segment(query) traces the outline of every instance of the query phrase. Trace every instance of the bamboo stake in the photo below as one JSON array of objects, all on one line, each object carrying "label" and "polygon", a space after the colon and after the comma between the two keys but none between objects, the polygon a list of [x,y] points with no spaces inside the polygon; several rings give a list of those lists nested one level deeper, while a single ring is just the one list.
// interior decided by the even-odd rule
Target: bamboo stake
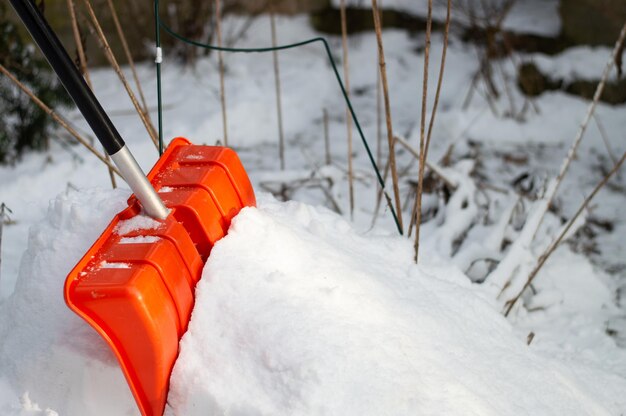
[{"label": "bamboo stake", "polygon": [[[80,68],[83,75],[90,89],[93,90],[93,89],[87,65],[86,57],[81,39],[78,23],[76,17],[75,5],[73,0],[67,0],[68,8],[70,15],[75,44],[78,53]],[[107,168],[112,187],[113,189],[117,188],[117,185],[114,173],[110,168]],[[107,161],[111,161],[109,155],[105,153],[105,157]]]},{"label": "bamboo stake", "polygon": [[527,280],[521,291],[511,300],[507,302],[506,310],[504,314],[505,316],[509,315],[513,307],[527,288],[530,286],[540,270],[551,255],[558,247],[580,215],[587,207],[591,201],[599,191],[619,169],[626,159],[626,151],[619,161],[615,164],[611,170],[596,186],[593,190],[586,198],[573,216],[568,222],[559,235],[544,252],[540,257],[535,267],[529,275]]},{"label": "bamboo stake", "polygon": [[[279,67],[278,52],[275,50],[272,50],[275,82],[276,99],[279,141],[279,152],[280,166],[281,170],[285,170],[284,141],[284,137],[282,117],[281,92],[281,88]],[[274,48],[277,46],[277,38],[274,12],[272,7],[270,11],[270,20],[272,44]]]},{"label": "bamboo stake", "polygon": [[395,157],[395,142],[393,132],[390,108],[390,103],[386,70],[386,65],[384,55],[384,50],[382,40],[382,28],[379,13],[375,12],[378,10],[377,4],[377,0],[372,0],[372,6],[377,40],[379,61],[380,70],[383,89],[383,95],[385,107],[388,145],[389,149],[389,162],[391,171],[396,209],[397,213],[398,222],[401,233],[403,233],[402,208],[400,199],[400,195]]},{"label": "bamboo stake", "polygon": [[325,155],[326,165],[331,165],[332,162],[330,149],[329,130],[329,126],[328,113],[326,108],[324,108],[323,111],[324,138],[325,140]]},{"label": "bamboo stake", "polygon": [[[227,120],[227,116],[225,92],[224,71],[224,65],[223,54],[221,50],[218,50],[218,59],[220,83],[220,98],[222,113],[224,145],[228,147]],[[221,13],[220,6],[221,0],[215,0],[215,8],[216,30],[218,45],[218,47],[222,47],[221,17]]]},{"label": "bamboo stake", "polygon": [[427,101],[428,71],[429,73],[429,58],[431,38],[432,20],[432,0],[428,0],[428,11],[426,35],[426,42],[424,58],[423,81],[423,86],[420,129],[420,156],[419,161],[418,184],[416,195],[415,212],[415,225],[416,229],[414,245],[414,262],[418,263],[420,229],[421,221],[421,215],[424,171],[426,151],[425,133],[425,125]]},{"label": "bamboo stake", "polygon": [[[354,216],[354,206],[355,202],[354,197],[354,184],[353,161],[352,155],[353,151],[352,138],[352,121],[350,112],[348,107],[346,105],[347,146],[347,151],[349,191],[350,215],[352,220]],[[345,0],[341,0],[340,3],[341,25],[342,35],[343,62],[345,89],[349,100],[350,98],[350,88],[349,65],[349,61],[347,39],[347,31],[346,8]]]},{"label": "bamboo stake", "polygon": [[73,137],[84,146],[114,172],[119,176],[122,177],[122,176],[115,166],[109,161],[99,152],[85,139],[74,129],[70,126],[68,122],[55,112],[38,98],[35,94],[16,78],[0,63],[0,72],[5,75],[21,90],[28,95],[29,98],[60,125]]},{"label": "bamboo stake", "polygon": [[83,0],[93,25],[92,29],[95,30],[96,38],[104,52],[105,56],[115,71],[127,92],[130,99],[156,148],[158,149],[158,140],[154,128],[147,119],[139,103],[113,53],[100,24],[91,5],[90,0]]}]

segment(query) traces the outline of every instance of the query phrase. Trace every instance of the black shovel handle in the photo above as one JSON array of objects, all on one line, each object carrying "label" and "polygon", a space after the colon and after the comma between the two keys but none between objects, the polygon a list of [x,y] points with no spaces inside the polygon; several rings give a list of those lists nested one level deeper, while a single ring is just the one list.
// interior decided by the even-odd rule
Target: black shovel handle
[{"label": "black shovel handle", "polygon": [[103,109],[65,49],[37,7],[32,0],[10,0],[11,4],[37,44],[72,99],[109,155],[117,153],[126,144]]}]

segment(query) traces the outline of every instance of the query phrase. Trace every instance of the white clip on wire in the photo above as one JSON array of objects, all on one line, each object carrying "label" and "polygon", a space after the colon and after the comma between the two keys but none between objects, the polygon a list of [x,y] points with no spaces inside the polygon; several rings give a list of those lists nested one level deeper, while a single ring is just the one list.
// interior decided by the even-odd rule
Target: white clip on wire
[{"label": "white clip on wire", "polygon": [[155,63],[159,64],[162,63],[162,49],[161,47],[157,47],[156,50],[156,54]]}]

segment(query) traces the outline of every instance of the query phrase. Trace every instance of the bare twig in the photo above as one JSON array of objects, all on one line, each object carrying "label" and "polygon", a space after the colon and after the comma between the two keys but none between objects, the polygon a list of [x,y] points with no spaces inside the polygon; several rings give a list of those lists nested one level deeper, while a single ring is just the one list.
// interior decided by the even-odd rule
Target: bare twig
[{"label": "bare twig", "polygon": [[[436,164],[425,159],[425,166],[431,170],[444,181],[448,187],[452,190],[456,189],[458,185],[456,182],[448,178],[443,172],[442,168]],[[400,144],[408,151],[417,159],[419,160],[420,158],[419,152],[410,145],[406,140],[399,136],[395,136],[394,139]]]},{"label": "bare twig", "polygon": [[606,81],[614,63],[615,55],[626,37],[626,24],[624,24],[612,54],[606,66],[591,103],[575,137],[555,179],[551,180],[542,199],[536,202],[532,212],[520,233],[520,237],[514,242],[507,254],[494,270],[490,273],[486,280],[490,286],[500,290],[498,297],[508,298],[517,295],[522,284],[518,279],[520,274],[514,271],[518,268],[521,253],[525,252],[533,240],[542,222],[575,155],[591,117],[594,112],[605,85]]},{"label": "bare twig", "polygon": [[626,151],[611,170],[596,186],[593,190],[586,198],[576,212],[568,222],[559,235],[550,245],[539,258],[537,264],[529,275],[525,284],[519,293],[514,298],[507,302],[506,307],[505,316],[508,316],[515,304],[524,292],[531,284],[534,279],[545,263],[560,244],[578,218],[598,192],[619,169],[626,159]]},{"label": "bare twig", "polygon": [[0,204],[0,273],[1,271],[1,260],[2,258],[1,253],[2,239],[3,231],[3,227],[5,223],[8,219],[8,216],[6,212],[12,213],[12,211],[8,208],[4,202]]},{"label": "bare twig", "polygon": [[[72,30],[79,59],[80,69],[90,89],[93,89],[87,65],[86,58],[84,51],[77,19],[76,18],[76,12],[73,0],[67,0],[72,26]],[[115,189],[117,186],[114,173],[111,169],[107,167],[108,172],[112,187]],[[105,157],[107,161],[111,161],[109,155],[105,153]]]},{"label": "bare twig", "polygon": [[77,51],[79,59],[80,67],[81,72],[90,88],[92,88],[90,77],[87,67],[86,61],[86,57],[84,51],[79,28],[76,16],[76,12],[75,5],[73,0],[67,0],[68,9],[70,16],[72,26],[72,30]]},{"label": "bare twig", "polygon": [[38,106],[51,117],[69,133],[73,137],[84,146],[99,159],[119,176],[122,177],[120,173],[115,166],[114,166],[97,150],[73,128],[69,124],[69,123],[39,99],[33,92],[10,73],[4,66],[0,64],[0,72],[5,75],[19,88]]},{"label": "bare twig", "polygon": [[596,125],[600,134],[609,156],[614,165],[617,164],[617,160],[607,135],[606,131],[597,114],[593,113],[593,117]]},{"label": "bare twig", "polygon": [[377,42],[380,71],[383,89],[383,94],[385,109],[387,131],[387,135],[389,150],[389,163],[391,171],[396,211],[400,232],[403,233],[402,208],[401,204],[397,170],[395,158],[395,143],[392,124],[388,86],[384,53],[384,49],[382,41],[382,26],[380,16],[378,12],[377,0],[372,0],[372,5]]},{"label": "bare twig", "polygon": [[415,226],[416,228],[414,246],[414,262],[418,263],[420,229],[421,221],[421,214],[424,172],[426,151],[425,130],[425,125],[427,106],[427,91],[428,83],[429,61],[431,39],[432,19],[432,0],[428,0],[428,11],[424,58],[423,81],[422,101],[420,127],[420,152],[418,178],[418,184],[415,202]]},{"label": "bare twig", "polygon": [[[151,121],[148,107],[141,85],[136,69],[134,61],[128,45],[124,30],[121,26],[116,9],[112,0],[107,0],[108,5],[112,15],[113,21],[124,51],[128,63],[131,69],[132,74],[146,118],[150,121],[149,125],[153,130],[154,127]],[[152,132],[156,135],[156,131]]]},{"label": "bare twig", "polygon": [[[276,95],[277,117],[279,136],[279,152],[280,166],[281,170],[285,170],[285,156],[284,152],[285,148],[282,115],[281,92],[281,87],[279,67],[278,52],[273,49],[273,59]],[[274,12],[272,7],[270,11],[271,34],[272,40],[272,46],[276,48],[277,42],[277,37]]]},{"label": "bare twig", "polygon": [[[551,204],[558,189],[563,180],[574,157],[584,134],[601,96],[604,90],[605,85],[612,68],[615,62],[617,54],[626,37],[626,22],[622,28],[620,34],[610,58],[607,63],[600,81],[597,87],[592,101],[589,106],[584,119],[579,128],[577,135],[572,144],[565,159],[562,164],[559,173],[553,186],[548,190],[547,199],[549,204]],[[541,223],[545,214],[545,210],[539,222],[538,227]]]},{"label": "bare twig", "polygon": [[[346,106],[347,145],[348,176],[349,188],[350,217],[353,218],[354,212],[354,190],[352,144],[352,121],[349,108]],[[349,56],[348,55],[347,32],[346,9],[345,0],[341,0],[340,3],[341,25],[342,35],[343,65],[345,86],[346,93],[349,100],[350,96]]]},{"label": "bare twig", "polygon": [[[223,133],[224,145],[228,147],[228,137],[227,116],[225,92],[224,71],[225,70],[224,65],[223,52],[218,49],[218,59],[220,83],[220,98],[222,113]],[[215,8],[216,30],[218,47],[222,48],[221,10],[220,9],[221,0],[215,0]]]},{"label": "bare twig", "polygon": [[104,52],[105,56],[118,76],[124,87],[149,135],[155,146],[158,148],[158,140],[155,131],[156,131],[147,118],[128,82],[112,51],[105,35],[92,7],[90,0],[83,0],[86,7],[92,23],[92,30],[94,30],[97,40]]},{"label": "bare twig", "polygon": [[328,111],[325,107],[323,110],[323,123],[324,129],[325,151],[325,157],[326,165],[330,165],[332,162],[331,154],[330,150],[329,129]]}]

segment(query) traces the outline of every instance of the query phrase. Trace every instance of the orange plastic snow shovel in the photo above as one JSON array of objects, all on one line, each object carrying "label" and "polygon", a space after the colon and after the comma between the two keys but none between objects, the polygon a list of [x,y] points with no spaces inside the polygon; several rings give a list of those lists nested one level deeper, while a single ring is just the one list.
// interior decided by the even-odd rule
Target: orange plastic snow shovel
[{"label": "orange plastic snow shovel", "polygon": [[32,0],[9,0],[75,103],[133,191],[127,208],[115,216],[103,233],[67,277],[64,294],[68,306],[91,325],[104,339],[115,353],[142,415],[162,415],[166,403],[170,373],[178,353],[178,343],[187,328],[194,302],[194,287],[200,278],[203,265],[215,243],[226,234],[232,219],[243,207],[255,205],[254,192],[244,169],[234,151],[223,147],[197,146],[182,138],[175,138],[146,177],[56,36]]},{"label": "orange plastic snow shovel", "polygon": [[70,308],[89,323],[105,339],[116,355],[139,407],[144,415],[162,415],[167,396],[169,376],[178,352],[178,341],[186,330],[193,304],[193,289],[201,274],[203,264],[215,242],[226,234],[231,220],[243,207],[255,205],[255,198],[249,181],[235,153],[228,148],[191,145],[186,139],[176,138],[147,176],[171,212],[164,221],[156,221],[141,215],[138,201],[132,196],[127,208],[116,216],[100,237],[67,277],[65,285],[65,299]]}]

